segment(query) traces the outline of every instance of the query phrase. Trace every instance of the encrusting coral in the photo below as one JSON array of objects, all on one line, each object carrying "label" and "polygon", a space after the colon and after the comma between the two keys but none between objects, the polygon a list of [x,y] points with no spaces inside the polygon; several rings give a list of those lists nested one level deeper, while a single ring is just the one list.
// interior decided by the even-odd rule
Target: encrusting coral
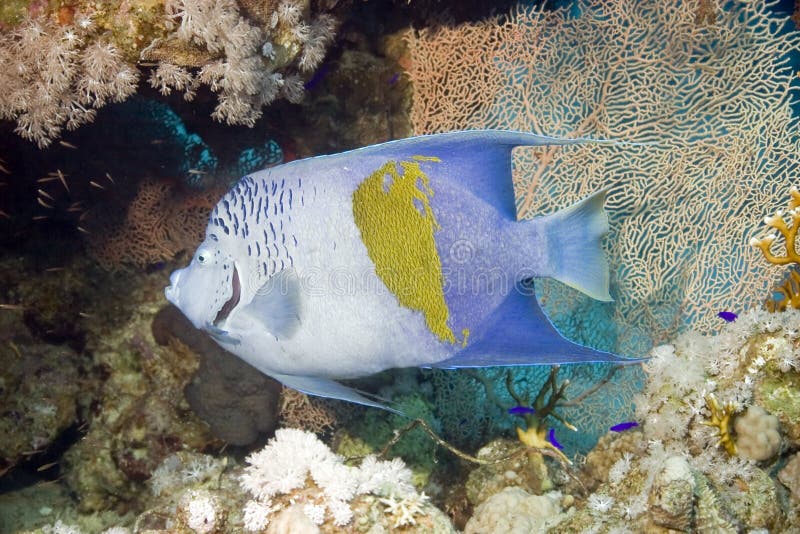
[{"label": "encrusting coral", "polygon": [[520,488],[514,487],[508,487],[494,495],[477,507],[473,516],[466,525],[465,534],[506,533],[521,533],[546,532],[548,528],[563,519],[561,503],[561,495],[557,492],[552,492],[542,495],[531,494]]},{"label": "encrusting coral", "polygon": [[762,407],[755,405],[750,405],[746,411],[735,419],[736,449],[738,454],[745,458],[760,461],[771,460],[780,450],[782,441],[779,429],[779,422],[777,417],[768,413]]},{"label": "encrusting coral", "polygon": [[644,390],[636,399],[639,428],[605,436],[588,456],[584,467],[578,474],[591,494],[552,532],[570,532],[587,530],[610,531],[624,523],[632,530],[658,532],[662,530],[731,532],[756,529],[780,531],[800,520],[798,502],[781,498],[781,482],[792,492],[797,489],[791,461],[776,478],[774,466],[781,465],[785,453],[795,451],[800,443],[787,429],[800,406],[798,383],[800,360],[800,311],[790,310],[779,314],[753,309],[724,326],[716,336],[706,336],[690,331],[679,336],[670,344],[654,348],[644,366],[648,379]]}]

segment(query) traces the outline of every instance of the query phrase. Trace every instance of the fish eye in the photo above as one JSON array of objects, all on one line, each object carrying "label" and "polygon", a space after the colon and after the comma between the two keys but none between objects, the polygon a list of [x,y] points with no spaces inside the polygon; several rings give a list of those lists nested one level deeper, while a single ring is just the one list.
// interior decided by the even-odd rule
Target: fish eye
[{"label": "fish eye", "polygon": [[201,249],[196,252],[196,259],[202,266],[210,262],[212,258],[212,255],[209,250]]}]

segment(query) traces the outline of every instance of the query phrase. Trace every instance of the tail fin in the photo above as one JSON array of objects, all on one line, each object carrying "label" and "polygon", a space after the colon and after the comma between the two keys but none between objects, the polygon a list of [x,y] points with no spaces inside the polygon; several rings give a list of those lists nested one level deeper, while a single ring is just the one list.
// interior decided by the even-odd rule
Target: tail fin
[{"label": "tail fin", "polygon": [[542,218],[547,246],[549,267],[547,275],[596,299],[602,301],[612,301],[609,291],[609,265],[601,244],[601,238],[609,230],[608,218],[604,209],[604,205],[608,190],[604,189],[567,208]]}]

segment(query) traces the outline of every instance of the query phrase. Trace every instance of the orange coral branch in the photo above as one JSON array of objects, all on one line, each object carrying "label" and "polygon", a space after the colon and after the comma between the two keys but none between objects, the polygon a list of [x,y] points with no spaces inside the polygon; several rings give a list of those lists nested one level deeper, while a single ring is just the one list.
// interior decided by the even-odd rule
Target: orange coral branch
[{"label": "orange coral branch", "polygon": [[785,265],[793,263],[800,263],[800,255],[797,251],[795,242],[797,234],[800,229],[800,191],[795,187],[791,187],[790,192],[791,198],[788,204],[789,225],[785,219],[783,210],[777,211],[774,215],[765,217],[764,222],[767,226],[778,231],[784,239],[785,256],[774,255],[771,250],[773,242],[778,238],[773,232],[761,239],[751,238],[750,244],[760,249],[767,261],[777,265]]}]

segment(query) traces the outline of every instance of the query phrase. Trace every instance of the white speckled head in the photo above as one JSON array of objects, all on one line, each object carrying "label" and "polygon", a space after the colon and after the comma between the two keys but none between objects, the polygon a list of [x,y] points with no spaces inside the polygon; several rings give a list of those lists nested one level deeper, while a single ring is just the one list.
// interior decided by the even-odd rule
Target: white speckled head
[{"label": "white speckled head", "polygon": [[180,309],[197,329],[208,329],[213,326],[218,326],[238,303],[241,289],[238,272],[233,258],[222,249],[212,235],[199,246],[191,262],[186,268],[177,270],[170,276],[170,285],[165,290],[166,299]]}]

